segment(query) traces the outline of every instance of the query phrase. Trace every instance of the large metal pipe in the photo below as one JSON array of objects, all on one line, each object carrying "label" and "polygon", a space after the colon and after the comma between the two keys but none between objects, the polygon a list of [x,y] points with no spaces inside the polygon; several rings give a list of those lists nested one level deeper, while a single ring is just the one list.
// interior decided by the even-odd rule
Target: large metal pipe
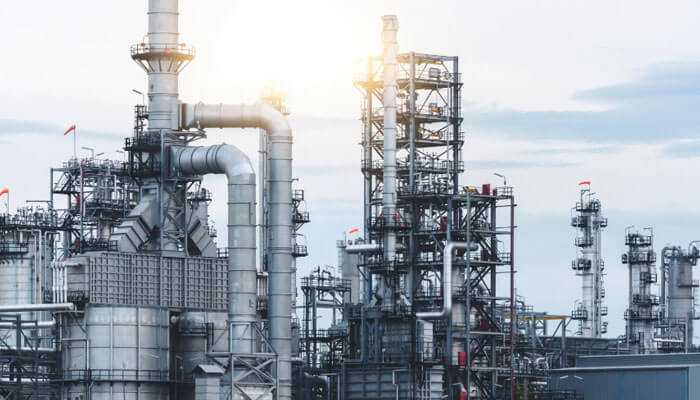
[{"label": "large metal pipe", "polygon": [[210,105],[200,104],[182,104],[180,129],[199,128],[260,128],[266,131],[269,147],[269,218],[270,258],[269,267],[268,316],[270,327],[270,341],[278,356],[277,378],[278,382],[278,400],[291,400],[291,304],[290,300],[292,284],[292,203],[291,199],[292,161],[292,131],[285,116],[275,108],[265,103],[249,105],[228,105],[222,104]]},{"label": "large metal pipe", "polygon": [[256,307],[257,302],[256,259],[256,226],[255,209],[256,187],[255,173],[248,157],[237,148],[231,145],[217,145],[206,147],[172,147],[172,165],[175,172],[186,175],[225,174],[228,181],[228,310],[230,340],[229,348],[232,354],[243,355],[254,353],[253,323],[257,320]]},{"label": "large metal pipe", "polygon": [[51,304],[24,304],[4,305],[0,305],[0,313],[22,312],[41,311],[71,311],[75,310],[75,305],[72,303],[53,303]]},{"label": "large metal pipe", "polygon": [[441,311],[419,312],[416,313],[416,317],[420,319],[439,319],[447,317],[451,314],[452,306],[452,294],[453,256],[454,251],[459,250],[466,250],[470,248],[469,244],[466,242],[448,242],[444,248],[443,257],[442,289],[443,305]]},{"label": "large metal pipe", "polygon": [[[397,39],[398,21],[396,15],[387,15],[382,17],[383,25],[382,37],[383,43],[383,94],[382,98],[383,116],[383,179],[382,202],[382,214],[388,226],[395,222],[397,198],[396,188],[397,184],[396,179],[397,161],[396,163],[397,140],[397,76],[398,68],[397,64],[398,48]],[[389,226],[384,235],[384,258],[389,261],[394,259],[396,254],[396,232]],[[391,296],[391,293],[380,293],[381,296]],[[394,300],[385,298],[384,303],[388,300]]]},{"label": "large metal pipe", "polygon": [[[53,328],[56,324],[56,320],[47,320],[45,321],[35,321],[37,322],[29,321],[23,321],[20,325],[22,329],[45,328]],[[10,322],[0,322],[0,329],[16,328],[16,323]]]}]

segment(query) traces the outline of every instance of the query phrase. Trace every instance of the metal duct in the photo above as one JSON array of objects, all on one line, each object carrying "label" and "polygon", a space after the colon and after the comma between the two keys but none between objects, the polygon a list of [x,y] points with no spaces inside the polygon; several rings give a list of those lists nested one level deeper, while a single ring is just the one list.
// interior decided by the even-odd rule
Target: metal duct
[{"label": "metal duct", "polygon": [[290,300],[292,284],[292,203],[291,199],[292,159],[292,131],[284,115],[272,106],[264,103],[249,105],[209,105],[201,104],[182,104],[180,129],[229,128],[261,128],[265,130],[268,138],[269,148],[269,214],[270,260],[269,267],[268,316],[270,327],[270,341],[278,356],[278,400],[291,400],[291,304]]},{"label": "metal duct", "polygon": [[257,319],[256,308],[257,301],[256,262],[256,227],[255,209],[256,187],[255,173],[248,157],[237,148],[231,145],[217,145],[206,147],[172,147],[172,165],[175,172],[186,175],[226,174],[228,183],[228,315],[230,327],[230,351],[234,354],[251,354],[254,349],[254,339],[252,325]]},{"label": "metal duct", "polygon": [[[382,214],[387,225],[395,220],[397,199],[396,194],[396,173],[397,165],[396,161],[397,135],[396,109],[397,89],[397,56],[398,50],[397,37],[398,21],[396,15],[387,15],[382,17],[383,25],[382,37],[383,43],[383,95],[382,100],[383,104],[383,181],[382,204]],[[396,232],[390,227],[386,231],[384,237],[384,258],[388,261],[395,259],[396,249]],[[384,297],[386,302],[387,293],[379,293]]]}]

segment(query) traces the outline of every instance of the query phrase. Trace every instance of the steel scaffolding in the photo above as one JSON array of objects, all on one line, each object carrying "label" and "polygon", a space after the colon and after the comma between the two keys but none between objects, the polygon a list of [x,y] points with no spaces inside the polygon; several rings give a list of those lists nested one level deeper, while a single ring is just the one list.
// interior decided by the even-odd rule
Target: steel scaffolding
[{"label": "steel scaffolding", "polygon": [[[115,250],[109,241],[112,230],[129,212],[135,206],[138,199],[138,189],[131,178],[123,162],[111,160],[101,160],[93,157],[80,159],[73,158],[63,164],[61,168],[52,168],[50,173],[51,189],[51,203],[58,212],[65,225],[64,246],[64,255],[73,255],[88,251],[96,251]],[[57,197],[65,196],[65,206],[61,206]]]},{"label": "steel scaffolding", "polygon": [[[384,163],[384,124],[382,60],[375,57],[369,59],[366,73],[354,81],[363,94],[362,118],[364,125],[362,141],[364,192],[365,239],[381,246],[386,232],[394,232],[397,244],[396,256],[388,260],[381,250],[364,254],[359,265],[365,281],[364,305],[349,316],[351,327],[361,323],[361,337],[351,337],[351,354],[358,348],[361,361],[389,368],[404,368],[414,376],[425,376],[422,372],[438,366],[444,371],[443,386],[451,399],[469,390],[479,398],[494,398],[503,389],[499,378],[510,374],[511,356],[510,341],[506,340],[506,320],[497,312],[497,304],[510,299],[512,293],[496,291],[496,273],[513,271],[514,198],[510,186],[492,190],[489,184],[478,190],[460,185],[459,176],[465,170],[461,155],[465,137],[461,129],[461,82],[457,57],[412,53],[398,54],[397,96],[396,173],[397,203],[395,215],[383,215]],[[450,315],[435,320],[423,321],[416,317],[416,313],[438,311],[445,302],[442,286],[446,274],[452,274],[454,305]],[[457,254],[452,271],[443,271],[443,253],[447,242],[470,242],[470,250]],[[420,398],[421,379],[415,379],[409,384],[414,386],[412,398]]]},{"label": "steel scaffolding", "polygon": [[[350,290],[350,281],[336,277],[328,268],[317,267],[313,273],[301,279],[301,288],[304,300],[303,308],[301,345],[300,354],[304,364],[304,371],[315,376],[324,376],[328,381],[328,387],[324,389],[320,388],[311,380],[303,379],[307,394],[314,393],[323,393],[319,398],[330,400],[337,400],[338,378],[342,361],[346,354],[348,335],[347,328],[343,315]],[[326,328],[319,328],[319,320],[323,314],[330,314],[330,324],[324,324]]]},{"label": "steel scaffolding", "polygon": [[52,332],[53,328],[40,328],[38,320],[24,320],[21,315],[0,315],[0,397],[9,400],[31,399],[46,400],[58,398],[55,382],[58,377],[59,355]]}]

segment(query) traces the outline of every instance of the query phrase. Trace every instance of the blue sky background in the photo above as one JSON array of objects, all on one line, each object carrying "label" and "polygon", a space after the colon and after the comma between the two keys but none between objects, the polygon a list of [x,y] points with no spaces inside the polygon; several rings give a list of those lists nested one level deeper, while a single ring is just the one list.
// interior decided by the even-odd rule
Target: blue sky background
[{"label": "blue sky background", "polygon": [[[577,181],[590,178],[611,223],[603,236],[611,336],[623,333],[627,281],[624,267],[619,263],[625,226],[654,226],[658,250],[666,243],[685,244],[700,237],[699,188],[700,124],[700,52],[695,39],[700,33],[698,1],[527,0],[515,2],[359,0],[351,1],[181,1],[182,41],[196,45],[198,57],[181,76],[182,101],[235,102],[255,100],[263,87],[271,85],[287,91],[295,133],[295,172],[305,188],[313,222],[305,230],[312,255],[301,263],[303,269],[336,262],[335,241],[347,228],[360,225],[361,200],[359,94],[351,84],[364,56],[379,51],[380,16],[385,13],[398,14],[400,50],[460,55],[464,84],[464,126],[469,136],[464,152],[467,168],[464,184],[495,183],[494,171],[506,174],[518,197],[518,292],[538,309],[568,314],[579,294],[579,284],[569,267],[574,251],[568,211],[577,198]],[[47,196],[49,166],[57,166],[72,153],[72,140],[60,136],[66,126],[77,121],[80,146],[92,146],[113,158],[131,129],[133,104],[140,100],[130,89],[145,89],[145,74],[129,59],[128,46],[141,41],[146,30],[145,0],[114,2],[44,0],[40,2],[8,2],[0,10],[3,64],[0,68],[0,184],[12,186],[14,204]],[[252,131],[210,131],[208,143],[231,142],[256,156],[256,133]],[[212,212],[219,232],[225,232],[223,191],[218,190]],[[223,179],[215,177],[205,180],[211,188],[223,187]]]}]

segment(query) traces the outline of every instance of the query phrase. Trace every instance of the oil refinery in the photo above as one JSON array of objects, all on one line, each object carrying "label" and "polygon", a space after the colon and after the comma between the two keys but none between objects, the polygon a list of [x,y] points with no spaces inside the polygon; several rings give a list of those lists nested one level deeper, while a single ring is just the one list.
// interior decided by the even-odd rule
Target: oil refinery
[{"label": "oil refinery", "polygon": [[[517,228],[517,187],[489,182],[467,186],[463,103],[468,100],[462,74],[467,62],[454,55],[399,50],[399,19],[394,14],[376,18],[382,53],[368,57],[361,73],[346,80],[357,89],[356,136],[359,169],[352,172],[364,189],[351,200],[361,206],[363,226],[324,240],[337,254],[337,266],[318,265],[301,275],[296,266],[312,251],[302,237],[306,224],[325,224],[313,218],[313,201],[297,182],[292,147],[302,141],[289,121],[285,98],[272,94],[247,105],[180,100],[179,74],[197,58],[195,48],[180,41],[179,0],[147,0],[147,35],[129,48],[132,60],[147,74],[148,90],[133,112],[133,133],[122,139],[123,160],[69,155],[61,165],[44,165],[51,186],[43,199],[0,214],[0,399],[139,400],[457,400],[700,399],[700,350],[693,340],[698,281],[693,275],[700,253],[698,241],[659,246],[652,227],[628,227],[623,238],[604,234],[616,222],[603,207],[611,193],[595,193],[588,179],[566,189],[579,198],[562,224],[576,233],[570,249],[575,259],[560,261],[581,292],[570,294],[576,300],[568,315],[536,309],[518,291],[520,280],[533,279],[519,269],[515,240],[528,233]],[[226,195],[226,243],[219,243],[210,210],[215,189]],[[225,144],[200,146],[208,130],[227,128]],[[626,291],[610,290],[609,269],[624,270]],[[623,242],[627,250],[619,259],[604,259],[605,243]],[[248,154],[236,144],[246,134],[259,141],[258,154]],[[611,295],[626,299],[625,314],[613,314],[607,306]],[[227,188],[206,188],[202,179],[212,174],[225,178]],[[624,335],[609,335],[610,320],[625,323]],[[76,136],[74,125],[65,134]]]}]

